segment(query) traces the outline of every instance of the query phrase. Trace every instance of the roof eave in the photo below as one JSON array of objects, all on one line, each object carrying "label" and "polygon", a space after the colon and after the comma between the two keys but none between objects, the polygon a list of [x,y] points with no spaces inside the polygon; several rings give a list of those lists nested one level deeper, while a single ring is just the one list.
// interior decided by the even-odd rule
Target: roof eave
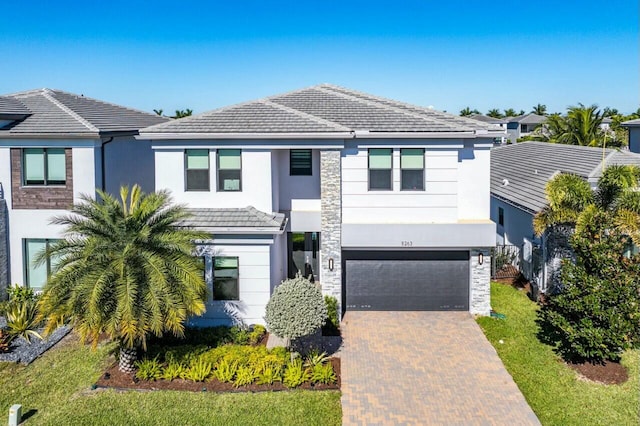
[{"label": "roof eave", "polygon": [[507,133],[503,131],[484,131],[471,130],[467,131],[428,132],[381,132],[359,131],[355,131],[355,138],[366,139],[440,139],[444,138],[449,139],[466,139],[489,138],[504,137]]},{"label": "roof eave", "polygon": [[69,139],[85,139],[89,138],[96,139],[100,137],[100,133],[95,132],[81,133],[35,133],[31,132],[19,133],[14,133],[0,130],[0,139],[62,139],[60,138]]},{"label": "roof eave", "polygon": [[[277,227],[270,227],[266,228],[260,227],[253,228],[243,227],[221,227],[199,226],[185,226],[188,228],[196,230],[205,232],[209,232],[213,234],[224,234],[247,235],[260,235],[264,234],[269,235],[280,235],[284,233],[284,226],[276,228]],[[284,223],[286,224],[286,220]]]}]

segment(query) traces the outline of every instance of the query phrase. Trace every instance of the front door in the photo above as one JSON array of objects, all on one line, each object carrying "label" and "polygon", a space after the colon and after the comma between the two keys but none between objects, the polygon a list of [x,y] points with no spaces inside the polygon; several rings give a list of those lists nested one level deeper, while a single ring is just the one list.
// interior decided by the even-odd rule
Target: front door
[{"label": "front door", "polygon": [[320,232],[290,232],[287,239],[288,251],[288,277],[293,279],[299,271],[305,278],[310,278],[313,283],[319,279],[319,258],[320,236]]}]

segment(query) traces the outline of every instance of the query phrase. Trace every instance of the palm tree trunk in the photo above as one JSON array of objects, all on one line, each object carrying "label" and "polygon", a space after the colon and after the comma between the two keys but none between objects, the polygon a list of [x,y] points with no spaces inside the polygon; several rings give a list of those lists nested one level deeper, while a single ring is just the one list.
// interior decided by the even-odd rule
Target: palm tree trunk
[{"label": "palm tree trunk", "polygon": [[137,359],[137,355],[138,353],[137,348],[127,348],[121,345],[119,353],[119,371],[126,373],[131,373],[135,371],[135,364],[134,364]]}]

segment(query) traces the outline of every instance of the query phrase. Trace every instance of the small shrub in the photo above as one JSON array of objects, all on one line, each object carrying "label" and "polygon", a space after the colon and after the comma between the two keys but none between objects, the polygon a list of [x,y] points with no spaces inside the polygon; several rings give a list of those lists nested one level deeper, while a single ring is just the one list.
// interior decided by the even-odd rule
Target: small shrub
[{"label": "small shrub", "polygon": [[257,376],[256,371],[253,367],[249,366],[240,366],[237,370],[235,378],[233,382],[236,388],[252,384],[255,380]]},{"label": "small shrub", "polygon": [[328,361],[329,357],[325,352],[320,353],[317,349],[313,349],[307,356],[304,364],[305,367],[314,368],[315,366],[323,364]]},{"label": "small shrub", "polygon": [[[164,360],[168,363],[179,363],[185,365],[189,365],[193,361],[197,359],[209,349],[206,345],[184,345],[182,346],[174,347],[164,352]],[[163,348],[158,348],[158,352],[161,353],[163,350]]]},{"label": "small shrub", "polygon": [[164,369],[162,376],[165,380],[171,381],[178,378],[183,378],[186,372],[186,367],[182,363],[175,362],[169,362]]},{"label": "small shrub", "polygon": [[7,326],[7,330],[10,335],[14,337],[22,337],[29,343],[32,336],[42,340],[42,336],[35,330],[38,328],[39,324],[37,320],[37,307],[36,302],[32,300],[27,301],[11,303],[10,307],[6,314]]},{"label": "small shrub", "polygon": [[327,308],[320,290],[307,279],[298,274],[295,278],[284,281],[275,289],[266,307],[266,314],[265,319],[271,332],[280,337],[287,339],[295,339],[312,333],[321,327],[327,317]]},{"label": "small shrub", "polygon": [[195,382],[202,382],[209,378],[211,374],[213,369],[213,365],[205,359],[201,357],[190,363],[183,375],[185,379],[194,381]]},{"label": "small shrub", "polygon": [[309,371],[305,369],[301,360],[299,359],[294,359],[287,367],[284,374],[283,379],[283,383],[286,387],[290,388],[294,388],[299,386],[310,379]]},{"label": "small shrub", "polygon": [[264,326],[260,325],[254,325],[252,330],[249,334],[249,344],[254,345],[256,345],[262,338],[265,334],[266,333],[266,329]]},{"label": "small shrub", "polygon": [[6,289],[9,297],[9,302],[15,303],[32,302],[37,300],[37,297],[34,292],[33,289],[15,284]]},{"label": "small shrub", "polygon": [[332,384],[337,381],[337,377],[330,362],[325,364],[317,364],[312,368],[311,375],[311,383]]},{"label": "small shrub", "polygon": [[157,357],[151,359],[145,359],[135,362],[135,365],[138,369],[135,375],[138,379],[154,381],[158,379],[162,378],[163,374],[162,369]]},{"label": "small shrub", "polygon": [[229,329],[233,344],[240,345],[246,345],[249,341],[249,336],[250,332],[244,327],[238,326],[234,326]]},{"label": "small shrub", "polygon": [[0,316],[5,316],[11,305],[11,302],[8,300],[4,301],[0,301]]},{"label": "small shrub", "polygon": [[218,363],[214,371],[214,375],[218,381],[225,383],[228,382],[232,382],[235,375],[238,369],[238,365],[237,362],[229,362],[224,359]]},{"label": "small shrub", "polygon": [[326,295],[324,298],[325,304],[327,308],[327,318],[322,326],[322,330],[324,335],[339,335],[339,330],[340,322],[338,308],[338,302],[335,297]]},{"label": "small shrub", "polygon": [[279,364],[276,364],[268,362],[264,362],[260,367],[257,376],[257,384],[263,384],[270,385],[278,381],[282,381],[282,376],[283,366]]}]

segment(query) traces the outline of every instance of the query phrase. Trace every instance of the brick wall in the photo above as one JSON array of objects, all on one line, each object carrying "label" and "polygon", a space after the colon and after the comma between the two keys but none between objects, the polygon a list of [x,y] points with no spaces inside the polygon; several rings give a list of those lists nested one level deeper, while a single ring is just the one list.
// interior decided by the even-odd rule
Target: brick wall
[{"label": "brick wall", "polygon": [[[341,231],[341,154],[339,150],[323,150],[320,155],[321,205],[321,245],[320,249],[322,262],[320,278],[323,294],[336,297],[340,310],[342,306]],[[329,258],[333,258],[333,271],[329,271]]]},{"label": "brick wall", "polygon": [[22,186],[21,166],[22,160],[21,149],[17,148],[11,148],[12,209],[69,209],[73,203],[73,184],[72,161],[72,148],[65,148],[66,172],[66,184],[63,186]]}]

